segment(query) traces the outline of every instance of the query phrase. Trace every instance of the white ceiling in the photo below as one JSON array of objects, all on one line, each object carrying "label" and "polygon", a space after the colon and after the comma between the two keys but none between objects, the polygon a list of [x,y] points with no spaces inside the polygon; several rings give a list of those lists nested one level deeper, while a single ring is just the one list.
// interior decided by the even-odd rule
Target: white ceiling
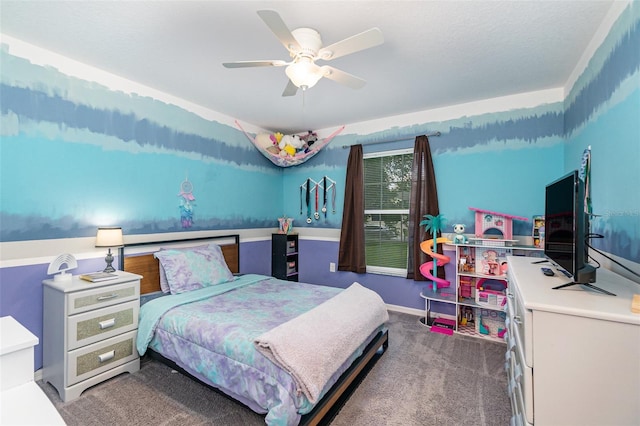
[{"label": "white ceiling", "polygon": [[[0,32],[21,40],[151,87],[262,128],[290,132],[317,129],[502,96],[564,86],[614,0],[496,1],[78,1],[1,1]],[[226,69],[220,63],[242,60],[275,59],[289,60],[287,51],[255,12],[262,9],[276,10],[290,29],[309,27],[320,31],[325,46],[373,27],[380,28],[386,41],[382,45],[328,62],[332,66],[367,80],[365,88],[354,90],[325,79],[309,90],[292,97],[281,97],[287,82],[283,67]]]}]

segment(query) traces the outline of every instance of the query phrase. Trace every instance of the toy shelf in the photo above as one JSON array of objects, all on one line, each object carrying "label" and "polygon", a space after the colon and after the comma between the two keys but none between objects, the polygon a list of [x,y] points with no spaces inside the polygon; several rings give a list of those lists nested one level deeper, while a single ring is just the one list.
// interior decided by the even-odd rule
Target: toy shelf
[{"label": "toy shelf", "polygon": [[[420,295],[425,301],[425,317],[420,320],[422,324],[437,332],[447,334],[457,333],[504,343],[505,324],[506,290],[508,286],[507,274],[508,268],[506,261],[507,256],[542,256],[542,248],[519,245],[502,246],[492,242],[488,245],[483,244],[483,240],[475,243],[459,244],[444,244],[443,251],[454,252],[456,256],[450,255],[455,276],[446,276],[450,283],[449,287],[440,288],[433,292],[430,283],[426,283]],[[434,320],[438,323],[433,327]],[[445,327],[440,326],[444,323]]]},{"label": "toy shelf", "polygon": [[421,293],[421,297],[432,300],[449,302],[451,303],[455,303],[457,296],[455,292],[455,289],[451,288],[438,289],[435,293],[429,288],[425,288]]},{"label": "toy shelf", "polygon": [[460,326],[459,324],[458,328],[457,333],[468,336],[490,340],[502,343],[504,343],[504,339],[500,337],[496,337],[489,335],[482,334],[476,331],[476,328],[472,325]]}]

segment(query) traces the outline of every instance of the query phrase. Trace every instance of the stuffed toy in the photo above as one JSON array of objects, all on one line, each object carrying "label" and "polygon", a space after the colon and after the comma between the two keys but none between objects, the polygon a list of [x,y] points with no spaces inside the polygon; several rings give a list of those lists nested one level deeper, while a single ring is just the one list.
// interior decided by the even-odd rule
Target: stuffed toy
[{"label": "stuffed toy", "polygon": [[463,224],[453,224],[453,229],[456,235],[454,236],[452,240],[453,244],[464,244],[468,243],[468,239],[467,238],[464,234],[465,229],[465,225]]},{"label": "stuffed toy", "polygon": [[279,132],[271,134],[265,133],[257,134],[254,139],[256,146],[270,153],[281,157],[294,156],[299,152],[308,152],[310,146],[318,140],[317,133],[308,130],[308,134],[302,136],[296,135],[284,135]]},{"label": "stuffed toy", "polygon": [[302,149],[305,153],[309,152],[309,151],[311,147],[318,139],[318,137],[316,133],[309,130],[307,134],[299,137],[303,140],[303,145]]},{"label": "stuffed toy", "polygon": [[271,134],[263,133],[256,135],[254,139],[257,146],[273,154],[278,155],[281,151],[278,146],[279,143],[283,136],[283,134],[278,132],[278,133]]},{"label": "stuffed toy", "polygon": [[269,147],[274,145],[274,144],[271,138],[272,135],[265,133],[261,133],[256,135],[254,139],[257,146],[258,146],[263,149],[267,149]]},{"label": "stuffed toy", "polygon": [[304,143],[301,138],[297,135],[284,135],[280,141],[278,145],[280,152],[281,157],[284,150],[288,155],[293,156],[295,155],[297,151],[303,147]]}]

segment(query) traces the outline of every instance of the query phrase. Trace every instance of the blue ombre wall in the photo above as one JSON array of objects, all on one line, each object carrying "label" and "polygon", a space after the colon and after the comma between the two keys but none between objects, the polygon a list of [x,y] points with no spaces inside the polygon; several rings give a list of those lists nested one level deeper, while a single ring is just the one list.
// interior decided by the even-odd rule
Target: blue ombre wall
[{"label": "blue ombre wall", "polygon": [[[97,225],[122,225],[127,241],[198,234],[202,230],[241,234],[241,272],[270,273],[270,235],[275,229],[275,218],[284,214],[294,218],[294,225],[300,236],[300,279],[307,282],[343,287],[357,281],[377,291],[387,303],[411,312],[423,308],[422,285],[402,278],[378,275],[329,272],[329,263],[337,261],[348,148],[352,144],[394,139],[400,142],[366,148],[380,150],[410,147],[416,135],[440,131],[442,136],[430,138],[442,214],[452,223],[464,222],[473,233],[471,206],[527,217],[544,212],[544,185],[578,166],[584,149],[592,146],[592,192],[594,212],[603,214],[593,222],[594,230],[607,237],[594,243],[621,260],[639,264],[640,218],[640,81],[639,34],[640,6],[632,1],[608,19],[566,87],[350,124],[328,147],[302,166],[279,170],[260,155],[233,124],[233,119],[47,52],[3,36],[0,76],[1,133],[0,158],[0,316],[12,315],[42,339],[42,284],[48,264],[59,253],[72,252],[80,261],[76,273],[101,269],[104,253],[92,246]],[[300,212],[300,186],[308,178],[319,180],[325,175],[337,182],[336,211],[307,226]],[[180,184],[186,179],[194,185],[193,226],[184,228],[180,213]],[[530,235],[530,222],[515,222],[515,234]],[[42,367],[41,345],[36,348],[35,368]],[[321,137],[335,129],[319,129]],[[252,133],[262,130],[246,125]]]}]

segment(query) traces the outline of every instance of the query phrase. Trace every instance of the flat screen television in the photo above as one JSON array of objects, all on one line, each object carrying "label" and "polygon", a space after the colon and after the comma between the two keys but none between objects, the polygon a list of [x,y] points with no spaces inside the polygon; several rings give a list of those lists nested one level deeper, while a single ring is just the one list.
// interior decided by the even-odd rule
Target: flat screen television
[{"label": "flat screen television", "polygon": [[544,253],[546,258],[562,273],[572,280],[571,282],[554,288],[558,289],[578,284],[583,285],[603,293],[613,295],[609,292],[592,285],[596,280],[596,268],[588,263],[588,248],[587,241],[589,230],[589,217],[585,209],[585,183],[580,179],[577,169],[547,185],[545,191],[545,232]]}]

